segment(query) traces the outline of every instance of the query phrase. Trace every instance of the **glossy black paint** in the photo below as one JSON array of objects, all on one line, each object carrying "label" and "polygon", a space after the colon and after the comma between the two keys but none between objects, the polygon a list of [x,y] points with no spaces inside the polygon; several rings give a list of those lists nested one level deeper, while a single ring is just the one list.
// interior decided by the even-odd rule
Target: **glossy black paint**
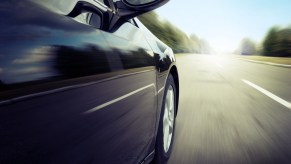
[{"label": "glossy black paint", "polygon": [[[175,60],[173,54],[169,48],[158,40],[145,29],[139,21],[138,27],[128,22],[124,22],[114,31],[107,32],[77,21],[30,1],[2,0],[0,4],[0,127],[1,134],[0,141],[0,163],[140,163],[154,148],[157,126],[160,110],[160,106],[163,94],[157,92],[163,87],[167,75],[175,65]],[[91,109],[141,88],[151,84],[157,87],[149,87],[131,96],[91,113],[85,113]]]}]

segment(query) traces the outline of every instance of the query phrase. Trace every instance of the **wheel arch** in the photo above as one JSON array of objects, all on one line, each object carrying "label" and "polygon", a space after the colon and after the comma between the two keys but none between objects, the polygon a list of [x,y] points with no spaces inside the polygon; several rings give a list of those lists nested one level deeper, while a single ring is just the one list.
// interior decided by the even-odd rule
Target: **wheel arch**
[{"label": "wheel arch", "polygon": [[177,105],[176,108],[176,115],[177,117],[179,102],[179,95],[180,91],[179,84],[179,77],[177,68],[174,64],[171,68],[169,73],[173,76],[175,85],[176,85],[176,92],[177,90],[176,94],[177,92],[176,105]]}]

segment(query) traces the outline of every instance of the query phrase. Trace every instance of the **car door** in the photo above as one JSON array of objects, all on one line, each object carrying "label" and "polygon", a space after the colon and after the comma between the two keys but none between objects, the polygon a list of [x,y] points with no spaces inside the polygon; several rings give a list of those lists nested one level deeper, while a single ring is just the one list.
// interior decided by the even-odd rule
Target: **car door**
[{"label": "car door", "polygon": [[[29,1],[4,1],[0,4],[7,10],[1,10],[1,15],[9,15],[10,19],[1,22],[1,34],[2,38],[1,45],[1,57],[0,66],[1,70],[0,85],[1,92],[0,97],[0,128],[1,132],[0,149],[0,163],[139,163],[153,150],[155,133],[157,100],[156,95],[156,71],[153,54],[141,32],[133,23],[123,22],[121,26],[114,31],[106,32],[98,29],[104,25],[97,23],[91,23],[91,20],[102,20],[98,6],[86,3],[84,11],[74,13],[71,18],[53,11],[52,7]],[[66,1],[67,6],[77,5],[73,1]],[[88,5],[93,7],[88,10]],[[82,9],[82,5],[77,7]],[[19,11],[23,11],[20,15]]]},{"label": "car door", "polygon": [[[156,70],[153,51],[152,51],[143,34],[132,19],[129,21],[124,23],[116,30],[112,32],[106,32],[104,35],[114,53],[111,54],[112,65],[120,67],[114,69],[120,69],[126,72],[130,72],[129,77],[123,77],[126,83],[115,85],[123,90],[127,90],[126,92],[141,91],[141,92],[127,98],[128,104],[120,107],[120,110],[125,110],[132,109],[132,115],[128,115],[130,119],[135,119],[134,124],[131,125],[133,131],[128,134],[132,135],[127,137],[128,141],[133,144],[131,150],[135,152],[140,157],[144,157],[154,149],[155,141],[152,140],[155,138],[155,129],[157,121],[156,114],[157,114],[156,75]],[[132,140],[128,140],[130,136]]]}]

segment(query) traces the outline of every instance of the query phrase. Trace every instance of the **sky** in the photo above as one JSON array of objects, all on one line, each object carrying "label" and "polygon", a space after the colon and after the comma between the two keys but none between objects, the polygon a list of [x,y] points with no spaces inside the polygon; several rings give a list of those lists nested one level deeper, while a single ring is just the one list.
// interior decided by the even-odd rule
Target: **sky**
[{"label": "sky", "polygon": [[291,0],[198,0],[170,0],[168,3],[156,10],[162,19],[166,19],[189,35],[194,34],[200,38],[207,40],[215,50],[223,52],[233,52],[238,46],[243,38],[249,38],[258,43],[261,43],[269,29],[274,26],[286,27],[291,25]]}]

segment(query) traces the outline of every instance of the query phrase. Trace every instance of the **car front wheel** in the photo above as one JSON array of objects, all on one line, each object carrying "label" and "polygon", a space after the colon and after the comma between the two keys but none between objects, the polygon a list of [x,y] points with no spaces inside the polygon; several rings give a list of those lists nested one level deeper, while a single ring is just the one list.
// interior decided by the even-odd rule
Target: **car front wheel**
[{"label": "car front wheel", "polygon": [[162,109],[160,117],[159,127],[158,132],[156,146],[156,155],[154,161],[154,163],[164,163],[169,159],[172,149],[172,145],[174,137],[175,121],[176,107],[177,109],[176,100],[176,87],[172,75],[170,74],[167,79],[166,85],[165,88],[163,100]]}]

